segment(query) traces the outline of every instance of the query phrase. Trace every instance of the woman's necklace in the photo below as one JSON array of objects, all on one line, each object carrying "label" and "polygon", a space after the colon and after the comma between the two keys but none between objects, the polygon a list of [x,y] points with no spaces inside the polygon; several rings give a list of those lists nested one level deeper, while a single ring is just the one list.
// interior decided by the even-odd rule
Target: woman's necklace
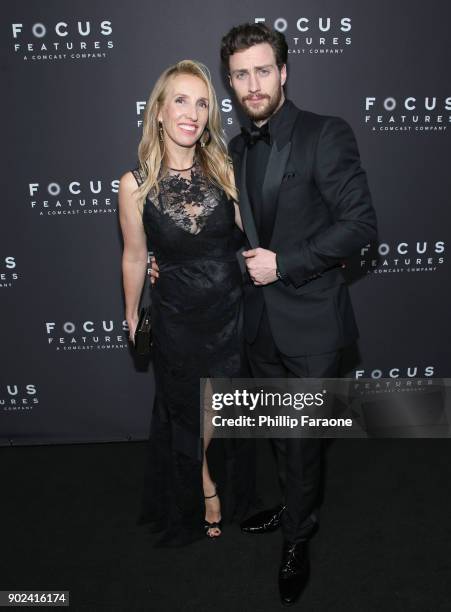
[{"label": "woman's necklace", "polygon": [[169,167],[167,168],[176,172],[185,172],[193,168],[195,164],[195,160],[192,165],[190,167],[183,169],[177,169],[172,167],[166,166]]}]

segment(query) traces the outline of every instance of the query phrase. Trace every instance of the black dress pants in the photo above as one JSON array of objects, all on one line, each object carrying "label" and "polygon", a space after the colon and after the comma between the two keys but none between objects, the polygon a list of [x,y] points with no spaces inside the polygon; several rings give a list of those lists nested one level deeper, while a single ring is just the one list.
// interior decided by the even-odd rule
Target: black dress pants
[{"label": "black dress pants", "polygon": [[[287,507],[282,516],[282,529],[285,539],[291,542],[298,542],[308,540],[318,521],[318,497],[321,473],[322,440],[318,438],[273,438],[271,441],[277,462],[277,470],[284,503]],[[253,343],[247,345],[247,353],[253,376],[257,378],[283,378],[287,377],[334,378],[339,376],[342,350],[315,355],[286,356],[279,351],[273,339],[265,307],[262,314],[256,339]]]}]

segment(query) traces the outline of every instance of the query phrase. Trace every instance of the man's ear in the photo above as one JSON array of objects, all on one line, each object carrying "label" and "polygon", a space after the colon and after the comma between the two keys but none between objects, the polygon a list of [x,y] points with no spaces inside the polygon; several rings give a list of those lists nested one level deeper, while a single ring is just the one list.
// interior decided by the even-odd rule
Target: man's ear
[{"label": "man's ear", "polygon": [[281,79],[281,83],[282,87],[285,83],[287,78],[287,69],[286,64],[283,64],[280,70]]},{"label": "man's ear", "polygon": [[232,81],[230,73],[228,75],[229,84],[232,88]]}]

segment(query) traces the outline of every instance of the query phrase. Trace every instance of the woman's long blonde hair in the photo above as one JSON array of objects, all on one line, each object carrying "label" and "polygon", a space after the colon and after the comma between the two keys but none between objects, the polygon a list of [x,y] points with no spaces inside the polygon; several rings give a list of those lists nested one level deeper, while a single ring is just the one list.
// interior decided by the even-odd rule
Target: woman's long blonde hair
[{"label": "woman's long blonde hair", "polygon": [[168,83],[172,77],[182,74],[192,75],[201,79],[207,87],[209,101],[207,126],[210,133],[210,138],[203,148],[200,144],[201,140],[205,142],[205,134],[196,142],[196,154],[208,179],[224,190],[230,199],[237,200],[237,192],[234,184],[232,167],[223,133],[219,108],[214,88],[208,68],[200,62],[192,60],[182,60],[164,71],[158,79],[150,95],[144,111],[142,139],[139,144],[138,151],[139,166],[144,180],[138,189],[139,207],[142,214],[144,202],[150,190],[154,190],[157,195],[159,191],[158,183],[160,170],[164,161],[164,144],[159,137],[159,126],[158,115],[161,107],[164,102]]}]

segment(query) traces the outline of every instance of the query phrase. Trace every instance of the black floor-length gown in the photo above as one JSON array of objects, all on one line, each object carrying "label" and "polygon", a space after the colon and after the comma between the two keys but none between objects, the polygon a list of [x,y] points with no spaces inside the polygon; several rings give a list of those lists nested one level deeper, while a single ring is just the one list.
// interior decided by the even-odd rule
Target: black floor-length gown
[{"label": "black floor-length gown", "polygon": [[[156,385],[156,394],[150,429],[141,522],[149,522],[153,532],[162,532],[158,545],[168,546],[181,545],[204,536],[203,523],[205,512],[201,472],[203,447],[200,437],[200,377],[247,377],[240,325],[242,302],[242,280],[238,262],[233,203],[222,190],[207,180],[198,160],[187,176],[167,170],[160,180],[158,197],[151,190],[144,204],[142,219],[150,247],[156,258],[161,274],[152,289],[152,351]],[[212,478],[217,482],[223,520],[241,520],[249,509],[254,490],[253,477],[253,447],[250,440],[220,440],[212,439],[207,453],[217,460],[209,462]],[[132,171],[139,185],[144,180],[137,167]]]}]

